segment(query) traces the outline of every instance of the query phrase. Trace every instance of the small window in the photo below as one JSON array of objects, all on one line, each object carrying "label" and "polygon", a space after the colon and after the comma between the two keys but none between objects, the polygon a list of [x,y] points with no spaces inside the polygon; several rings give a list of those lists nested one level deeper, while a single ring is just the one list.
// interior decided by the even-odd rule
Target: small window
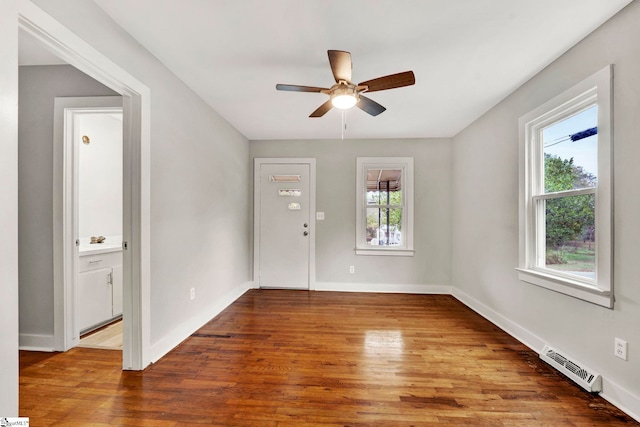
[{"label": "small window", "polygon": [[611,277],[612,266],[611,163],[611,71],[608,67],[520,119],[521,151],[520,264],[519,268],[521,280],[605,306],[610,307],[613,300]]},{"label": "small window", "polygon": [[413,158],[357,158],[357,212],[356,253],[360,255],[413,255]]}]

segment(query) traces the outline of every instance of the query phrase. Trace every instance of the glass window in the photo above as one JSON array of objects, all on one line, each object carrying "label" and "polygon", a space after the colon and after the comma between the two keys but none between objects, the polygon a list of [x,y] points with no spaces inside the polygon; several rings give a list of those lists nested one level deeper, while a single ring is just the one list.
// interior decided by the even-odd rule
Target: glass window
[{"label": "glass window", "polygon": [[363,255],[413,255],[412,220],[413,194],[411,184],[413,176],[413,158],[358,158],[357,165],[358,172],[357,187],[357,213],[356,253]]},{"label": "glass window", "polygon": [[[539,266],[596,281],[595,209],[598,165],[597,152],[597,105],[592,105],[587,109],[547,127],[542,132],[542,145],[544,164],[544,194],[554,197],[543,199],[545,220],[544,233],[544,262]],[[580,194],[566,193],[571,190],[586,190]]]},{"label": "glass window", "polygon": [[366,173],[367,177],[366,202],[367,206],[366,213],[366,241],[368,245],[387,246],[402,245],[402,213],[403,209],[402,190],[402,169],[367,168]]}]

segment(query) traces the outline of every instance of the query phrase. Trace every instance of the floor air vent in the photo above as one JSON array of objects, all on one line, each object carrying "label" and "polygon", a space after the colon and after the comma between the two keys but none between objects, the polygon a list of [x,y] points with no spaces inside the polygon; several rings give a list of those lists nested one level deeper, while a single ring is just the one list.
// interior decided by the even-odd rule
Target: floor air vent
[{"label": "floor air vent", "polygon": [[540,358],[590,392],[598,392],[602,391],[602,377],[588,368],[565,355],[550,347],[545,345],[544,349],[540,355]]}]

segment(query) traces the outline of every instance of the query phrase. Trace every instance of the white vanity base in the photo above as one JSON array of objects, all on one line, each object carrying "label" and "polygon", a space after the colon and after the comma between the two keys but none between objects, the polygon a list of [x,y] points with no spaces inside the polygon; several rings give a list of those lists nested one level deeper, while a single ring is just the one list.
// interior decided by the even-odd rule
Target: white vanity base
[{"label": "white vanity base", "polygon": [[104,243],[82,246],[80,248],[79,255],[79,280],[77,290],[76,311],[79,330],[81,334],[101,326],[122,315],[123,295],[123,278],[122,249],[120,243]]}]

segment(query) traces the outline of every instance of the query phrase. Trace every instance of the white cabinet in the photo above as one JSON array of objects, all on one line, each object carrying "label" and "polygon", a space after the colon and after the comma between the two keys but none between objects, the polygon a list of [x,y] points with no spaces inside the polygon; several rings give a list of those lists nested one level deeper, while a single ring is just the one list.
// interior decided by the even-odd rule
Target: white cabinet
[{"label": "white cabinet", "polygon": [[121,251],[87,255],[79,255],[79,279],[77,288],[76,311],[79,331],[82,332],[105,323],[122,314],[122,279],[123,275],[122,264],[122,255]]},{"label": "white cabinet", "polygon": [[87,271],[79,273],[78,299],[77,310],[80,332],[111,319],[111,312],[112,296],[110,280],[112,272],[112,268],[100,268],[93,270]]}]

